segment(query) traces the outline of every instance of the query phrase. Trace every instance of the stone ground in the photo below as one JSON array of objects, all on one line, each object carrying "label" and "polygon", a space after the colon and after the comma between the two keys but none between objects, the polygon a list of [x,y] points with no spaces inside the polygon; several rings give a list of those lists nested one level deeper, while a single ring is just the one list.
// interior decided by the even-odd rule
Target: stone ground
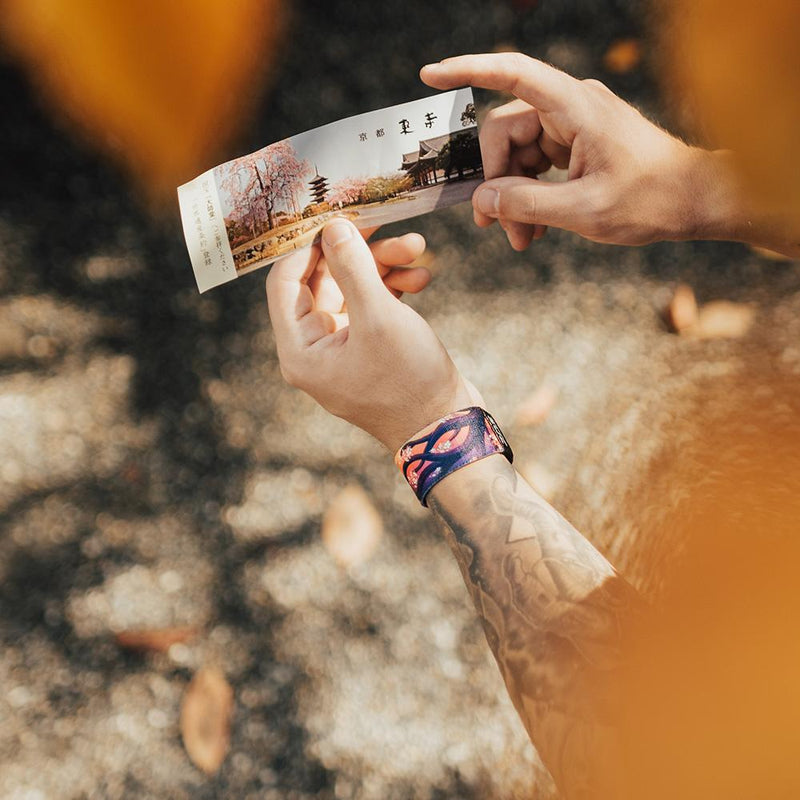
[{"label": "stone ground", "polygon": [[[552,789],[510,706],[449,552],[379,446],[282,384],[263,296],[263,273],[247,276],[201,297],[196,293],[177,218],[153,220],[136,204],[121,176],[51,123],[13,69],[3,67],[0,190],[0,797],[18,800],[121,798],[551,798]],[[626,513],[650,464],[710,384],[720,387],[767,350],[788,374],[799,368],[800,267],[767,261],[736,245],[678,244],[632,250],[597,246],[555,231],[525,254],[514,254],[497,231],[478,231],[462,205],[414,223],[430,242],[436,282],[414,305],[432,322],[464,372],[479,386],[513,443],[522,470],[644,589],[657,589],[657,578],[636,573],[636,543],[653,508]],[[415,77],[418,65],[445,55],[511,45],[584,75],[596,75],[652,113],[669,119],[645,68],[617,79],[603,72],[602,55],[614,38],[641,33],[640,4],[611,0],[544,0],[531,8],[472,0],[431,10],[429,3],[297,4],[291,40],[275,88],[246,138],[232,146],[230,156],[342,116],[424,95]],[[219,665],[235,690],[231,752],[218,774],[208,779],[187,758],[177,729],[181,697],[196,667]],[[744,341],[691,342],[667,333],[660,314],[679,280],[692,283],[701,299],[724,298],[757,303],[756,328]],[[351,483],[367,489],[386,530],[371,560],[348,571],[337,566],[319,539],[320,515],[334,494]],[[114,644],[116,630],[188,625],[201,629],[198,638],[159,654],[134,654]],[[560,399],[545,423],[533,429],[514,424],[514,409],[542,383],[556,387]]]}]

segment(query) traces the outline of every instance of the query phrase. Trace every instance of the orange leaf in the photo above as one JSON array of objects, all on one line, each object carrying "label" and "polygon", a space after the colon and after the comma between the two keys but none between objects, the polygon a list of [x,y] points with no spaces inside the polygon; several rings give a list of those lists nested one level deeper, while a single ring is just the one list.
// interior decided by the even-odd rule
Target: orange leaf
[{"label": "orange leaf", "polygon": [[213,775],[218,771],[226,756],[229,748],[231,719],[233,711],[233,691],[221,671],[215,668],[203,667],[195,674],[184,695],[181,711],[180,726],[184,745],[190,758],[195,765],[208,775]]},{"label": "orange leaf", "polygon": [[121,631],[115,635],[115,641],[119,646],[130,650],[146,652],[157,652],[162,653],[167,652],[173,644],[186,642],[197,635],[197,629],[190,627],[178,627],[163,629],[145,629]]},{"label": "orange leaf", "polygon": [[740,338],[748,332],[754,320],[755,312],[753,305],[720,300],[707,303],[700,308],[697,325],[691,332],[695,337],[705,339],[728,338]]},{"label": "orange leaf", "polygon": [[362,563],[370,557],[376,548],[381,537],[383,529],[382,521],[379,514],[361,486],[353,485],[345,488],[336,496],[324,514],[322,524],[322,541],[328,551],[340,565],[347,567]]},{"label": "orange leaf", "polygon": [[785,262],[793,260],[790,256],[784,254],[767,248],[752,245],[750,249],[757,255],[762,258],[772,261]]},{"label": "orange leaf", "polygon": [[211,166],[211,161],[257,95],[275,57],[281,26],[281,0],[239,0],[233,3],[146,0],[107,3],[96,0],[3,0],[1,33],[9,50],[24,64],[52,108],[77,124],[99,148],[113,151],[152,193],[167,192],[172,197],[175,186]]},{"label": "orange leaf", "polygon": [[698,308],[693,290],[688,285],[682,284],[677,287],[667,310],[668,322],[674,331],[679,332],[689,329],[697,323],[698,315]]}]

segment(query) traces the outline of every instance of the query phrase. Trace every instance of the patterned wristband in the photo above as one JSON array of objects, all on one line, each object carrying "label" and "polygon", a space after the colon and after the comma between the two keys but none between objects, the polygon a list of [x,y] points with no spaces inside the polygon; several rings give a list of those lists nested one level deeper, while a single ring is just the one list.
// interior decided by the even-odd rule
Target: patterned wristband
[{"label": "patterned wristband", "polygon": [[453,472],[476,461],[496,453],[502,453],[511,463],[513,459],[512,450],[495,421],[489,413],[478,407],[472,407],[451,413],[423,429],[401,447],[395,456],[395,462],[423,506],[427,506],[426,498],[431,489],[441,480]]}]

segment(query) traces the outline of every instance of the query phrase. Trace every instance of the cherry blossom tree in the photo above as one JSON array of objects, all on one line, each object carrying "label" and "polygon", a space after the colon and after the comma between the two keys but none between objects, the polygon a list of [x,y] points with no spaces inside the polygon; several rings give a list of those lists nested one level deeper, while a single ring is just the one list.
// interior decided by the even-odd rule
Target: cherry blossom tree
[{"label": "cherry blossom tree", "polygon": [[218,167],[218,183],[221,190],[220,197],[226,224],[235,231],[246,232],[253,238],[275,227],[275,214],[280,210],[298,212],[297,197],[312,169],[310,162],[300,158],[289,140],[284,140],[254,153],[234,160]]},{"label": "cherry blossom tree", "polygon": [[332,205],[340,205],[345,206],[363,202],[367,185],[367,180],[363,178],[346,177],[333,185],[328,196],[328,202]]}]

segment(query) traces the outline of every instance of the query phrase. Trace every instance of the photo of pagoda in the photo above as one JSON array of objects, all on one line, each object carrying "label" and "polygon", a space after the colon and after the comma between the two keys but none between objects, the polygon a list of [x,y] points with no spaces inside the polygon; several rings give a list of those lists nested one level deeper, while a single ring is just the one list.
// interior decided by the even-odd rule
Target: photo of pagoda
[{"label": "photo of pagoda", "polygon": [[313,199],[313,204],[320,204],[325,202],[329,189],[329,187],[327,179],[319,174],[318,168],[315,165],[315,176],[309,183],[310,193]]},{"label": "photo of pagoda", "polygon": [[270,145],[215,168],[215,178],[232,259],[238,275],[316,242],[325,223],[336,214],[350,220],[362,228],[372,228],[469,200],[483,175],[474,103],[469,89],[461,89],[385,109],[380,109],[326,125]]}]

